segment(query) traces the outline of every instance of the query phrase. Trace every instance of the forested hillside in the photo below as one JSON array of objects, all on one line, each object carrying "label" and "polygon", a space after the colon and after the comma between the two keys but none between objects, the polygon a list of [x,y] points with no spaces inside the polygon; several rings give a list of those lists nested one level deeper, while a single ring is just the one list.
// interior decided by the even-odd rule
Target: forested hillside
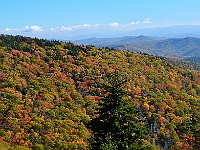
[{"label": "forested hillside", "polygon": [[176,66],[187,69],[191,70],[195,70],[200,72],[200,62],[195,62],[194,60],[188,59],[183,60],[179,59],[172,58],[168,57],[159,57],[159,58],[168,62]]},{"label": "forested hillside", "polygon": [[[68,42],[52,41],[41,39],[18,36],[1,35],[0,38],[0,140],[0,149],[7,149],[10,147],[21,146],[37,150],[42,149],[88,149],[90,144],[88,139],[94,133],[87,126],[91,119],[98,116],[97,109],[98,105],[102,98],[106,96],[105,89],[102,85],[105,83],[108,75],[114,72],[119,72],[123,78],[127,80],[123,89],[127,92],[126,98],[129,100],[129,104],[135,106],[141,113],[136,115],[136,119],[145,127],[149,135],[148,139],[143,140],[143,143],[156,150],[158,147],[162,149],[174,149],[178,150],[187,149],[200,149],[200,72],[184,70],[154,56],[126,51],[106,48],[98,48],[91,46],[78,45]],[[131,136],[135,136],[134,132]]]},{"label": "forested hillside", "polygon": [[139,52],[160,56],[166,56],[176,58],[189,60],[190,61],[199,63],[200,61],[200,38],[191,37],[181,38],[170,38],[168,39],[164,38],[164,39],[156,37],[150,37],[141,35],[141,36],[136,37],[132,36],[119,37],[115,38],[93,38],[82,40],[80,40],[74,41],[80,44],[85,44],[89,45],[90,44],[94,45],[98,47],[107,47],[117,49],[122,49],[129,50],[135,52]]},{"label": "forested hillside", "polygon": [[200,57],[188,57],[190,58],[185,58],[185,60],[193,62],[196,62],[200,64]]}]

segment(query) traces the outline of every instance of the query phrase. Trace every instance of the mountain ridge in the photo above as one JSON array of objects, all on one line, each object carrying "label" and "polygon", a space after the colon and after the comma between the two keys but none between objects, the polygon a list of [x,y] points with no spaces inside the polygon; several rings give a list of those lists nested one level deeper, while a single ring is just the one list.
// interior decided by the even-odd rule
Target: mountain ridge
[{"label": "mountain ridge", "polygon": [[129,36],[113,38],[109,38],[109,40],[106,38],[93,38],[93,41],[90,39],[81,40],[73,41],[78,44],[90,45],[94,45],[98,47],[107,47],[117,49],[123,49],[132,51],[137,52],[147,53],[153,55],[163,56],[167,56],[182,59],[187,59],[191,57],[200,57],[200,38],[194,37],[176,38],[164,39],[160,39],[141,35],[137,37],[133,36]]},{"label": "mountain ridge", "polygon": [[[137,37],[138,36],[143,35],[151,37],[161,37],[162,39],[175,38],[194,37],[199,37],[200,39],[200,26],[198,25],[174,25],[176,26],[161,27],[143,28],[138,29],[116,30],[109,30],[103,31],[105,30],[100,30],[96,31],[93,33],[88,32],[87,34],[83,34],[83,35],[71,38],[73,41],[82,39],[94,37],[101,38],[109,38],[118,37],[129,36],[133,36]],[[67,40],[67,38],[63,38],[66,40]]]}]

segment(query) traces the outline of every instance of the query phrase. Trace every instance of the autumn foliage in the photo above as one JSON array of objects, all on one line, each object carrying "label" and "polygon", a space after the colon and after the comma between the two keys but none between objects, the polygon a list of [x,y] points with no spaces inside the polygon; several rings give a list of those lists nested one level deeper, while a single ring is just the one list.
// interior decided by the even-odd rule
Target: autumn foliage
[{"label": "autumn foliage", "polygon": [[0,35],[0,141],[7,143],[11,146],[22,146],[34,149],[87,149],[90,145],[88,139],[93,133],[87,129],[86,124],[95,116],[99,100],[108,94],[102,86],[105,81],[107,73],[111,73],[117,71],[126,77],[128,81],[124,86],[128,93],[126,97],[131,103],[135,105],[137,110],[141,112],[139,119],[147,122],[147,126],[150,136],[147,140],[150,144],[155,145],[161,148],[174,149],[199,149],[200,141],[200,72],[187,70],[175,66],[154,56],[126,51],[106,48],[97,48],[93,46],[88,46],[76,45],[70,42],[65,42],[18,36]]}]

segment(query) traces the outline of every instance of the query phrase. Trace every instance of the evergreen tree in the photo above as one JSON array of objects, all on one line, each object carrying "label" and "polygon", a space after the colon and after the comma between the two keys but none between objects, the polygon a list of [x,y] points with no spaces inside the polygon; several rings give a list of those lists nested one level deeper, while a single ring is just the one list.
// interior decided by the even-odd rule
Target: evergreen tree
[{"label": "evergreen tree", "polygon": [[142,121],[137,117],[139,113],[136,109],[135,105],[126,98],[127,92],[124,90],[123,85],[126,81],[117,73],[108,76],[108,82],[104,86],[107,93],[105,97],[99,103],[98,116],[91,120],[89,127],[93,132],[92,136],[90,140],[91,148],[96,150],[101,149],[121,149],[119,150],[128,149],[135,149],[133,150],[145,149],[144,142],[148,135],[146,128],[142,125]]}]

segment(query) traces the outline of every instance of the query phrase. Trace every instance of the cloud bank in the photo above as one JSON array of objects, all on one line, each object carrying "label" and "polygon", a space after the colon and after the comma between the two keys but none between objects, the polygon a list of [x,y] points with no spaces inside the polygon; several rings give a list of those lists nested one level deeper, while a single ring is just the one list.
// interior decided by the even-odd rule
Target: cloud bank
[{"label": "cloud bank", "polygon": [[95,24],[85,24],[74,26],[64,26],[64,25],[60,27],[54,27],[48,28],[44,27],[46,28],[37,25],[29,26],[24,26],[26,27],[19,29],[21,28],[14,28],[16,29],[8,28],[4,29],[3,31],[8,32],[16,32],[14,31],[21,32],[34,32],[32,33],[40,32],[44,32],[48,31],[48,32],[65,31],[69,31],[81,29],[91,29],[98,28],[102,27],[100,28],[116,27],[123,28],[121,27],[126,27],[130,26],[128,27],[135,25],[151,23],[149,19],[150,18],[147,18],[143,21],[130,22],[129,24],[121,25],[121,24],[117,22],[113,22],[108,24],[99,24],[101,23]]},{"label": "cloud bank", "polygon": [[[0,31],[1,35],[2,34],[21,35],[34,37],[45,38],[49,39],[50,38],[61,38],[66,39],[83,38],[87,36],[90,37],[100,37],[109,36],[112,34],[117,35],[119,30],[119,32],[121,32],[144,28],[151,28],[158,24],[157,22],[151,22],[149,18],[145,18],[147,19],[133,21],[126,24],[122,24],[118,22],[113,22],[105,24],[98,23],[94,24],[82,24],[78,25],[70,26],[63,25],[58,27],[48,27],[46,23],[44,26],[34,25],[30,26],[26,26],[22,28],[10,28],[8,27]],[[167,20],[164,20],[160,23],[164,23],[166,24],[171,21]]]}]

